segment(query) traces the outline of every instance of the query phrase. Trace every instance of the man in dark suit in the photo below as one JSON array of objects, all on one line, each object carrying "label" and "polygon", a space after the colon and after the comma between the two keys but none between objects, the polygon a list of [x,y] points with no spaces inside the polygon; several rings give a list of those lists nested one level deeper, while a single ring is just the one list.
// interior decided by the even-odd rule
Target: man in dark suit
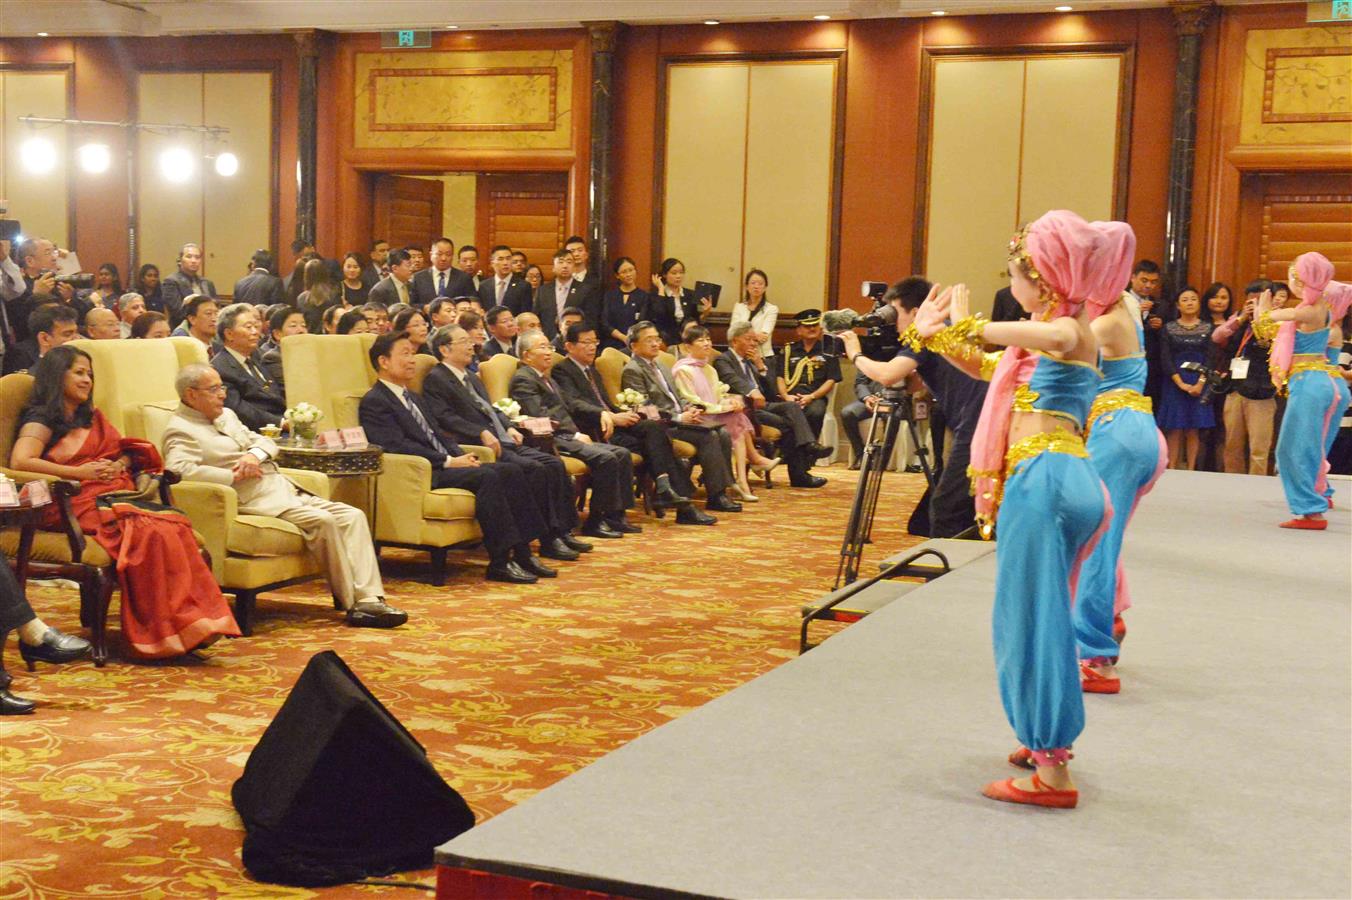
[{"label": "man in dark suit", "polygon": [[182,303],[187,297],[194,294],[202,294],[214,298],[218,297],[215,285],[212,281],[201,276],[203,252],[197,243],[186,243],[181,249],[178,259],[178,270],[161,281],[161,298],[172,325],[176,326],[183,320]]},{"label": "man in dark suit", "polygon": [[589,268],[589,248],[582,236],[572,235],[565,241],[564,248],[570,251],[573,261],[573,277],[579,288],[576,305],[581,309],[588,323],[600,331],[605,289],[600,273]]},{"label": "man in dark suit", "polygon": [[5,374],[31,370],[48,351],[67,342],[81,337],[78,328],[78,314],[71,307],[55,302],[49,302],[37,306],[28,314],[27,324],[30,337],[13,345],[3,357],[3,370]]},{"label": "man in dark suit", "polygon": [[454,266],[454,244],[448,237],[440,237],[433,242],[430,251],[430,265],[412,277],[410,302],[421,309],[437,297],[451,298],[477,295],[477,290],[470,276]]},{"label": "man in dark suit", "polygon": [[567,358],[553,368],[552,377],[558,386],[569,414],[594,441],[605,441],[643,455],[656,486],[654,504],[660,507],[677,507],[677,524],[710,525],[717,523],[715,518],[695,508],[689,499],[695,490],[685,469],[676,459],[669,436],[658,421],[646,418],[636,411],[618,411],[606,393],[594,364],[599,341],[594,327],[584,321],[569,325],[564,335]]},{"label": "man in dark suit", "polygon": [[493,248],[490,260],[493,275],[481,280],[478,293],[482,306],[487,310],[497,306],[504,306],[512,311],[513,316],[532,308],[533,302],[530,286],[522,276],[512,271],[512,249],[502,244]]},{"label": "man in dark suit", "polygon": [[375,239],[371,245],[369,253],[369,262],[362,270],[362,283],[368,290],[388,275],[388,259],[390,251],[389,242],[383,239]]},{"label": "man in dark suit", "polygon": [[630,329],[628,339],[633,357],[625,366],[622,375],[622,388],[636,390],[672,422],[671,437],[693,444],[703,473],[707,497],[706,509],[718,512],[741,512],[741,504],[724,496],[724,492],[733,484],[731,469],[731,441],[725,429],[701,425],[702,412],[698,407],[688,406],[680,399],[671,371],[657,359],[662,349],[661,335],[651,322],[641,321]]},{"label": "man in dark suit", "polygon": [[500,354],[515,355],[515,341],[519,331],[516,324],[515,316],[507,306],[496,306],[489,308],[484,317],[488,336],[484,348],[484,357]]},{"label": "man in dark suit", "polygon": [[233,297],[235,302],[248,303],[257,306],[269,306],[287,301],[283,281],[272,273],[273,260],[270,252],[260,248],[253,253],[251,261],[251,272],[234,284]]},{"label": "man in dark suit", "polygon": [[430,341],[432,349],[442,362],[424,376],[422,395],[437,427],[455,440],[490,447],[497,456],[498,465],[512,472],[507,483],[515,490],[527,488],[540,505],[549,529],[547,535],[540,538],[540,555],[550,559],[577,560],[579,553],[591,550],[591,545],[573,538],[570,533],[579,521],[572,481],[560,457],[522,444],[523,437],[503,413],[492,406],[486,389],[477,375],[470,369],[474,361],[473,339],[463,327],[452,325],[436,330]]},{"label": "man in dark suit", "polygon": [[456,258],[456,266],[470,278],[476,297],[479,288],[482,274],[479,268],[479,256],[477,248],[472,245],[465,245],[460,248]]},{"label": "man in dark suit", "polygon": [[567,331],[572,325],[585,322],[585,317],[581,309],[574,307],[567,307],[561,313],[558,325],[558,334],[551,343],[553,350],[561,355],[566,355],[564,340]]},{"label": "man in dark suit", "polygon": [[518,353],[521,363],[511,381],[510,394],[528,416],[547,417],[556,423],[555,444],[560,453],[580,460],[587,465],[592,483],[591,513],[581,533],[589,537],[620,538],[626,533],[638,533],[642,528],[627,523],[624,511],[634,505],[634,486],[632,458],[628,450],[616,445],[594,441],[576,423],[569,414],[561,391],[550,375],[553,364],[553,350],[543,332],[529,331],[518,338]]},{"label": "man in dark suit", "polygon": [[389,275],[371,288],[368,294],[368,303],[377,303],[387,309],[396,303],[411,303],[411,281],[414,277],[413,264],[409,254],[405,249],[390,251],[389,258]]},{"label": "man in dark suit", "polygon": [[259,317],[253,306],[246,303],[234,303],[221,310],[217,320],[218,336],[223,348],[211,358],[211,364],[217,370],[226,389],[226,404],[250,430],[257,431],[265,425],[280,425],[287,405],[283,391],[277,383],[268,377],[257,350],[260,334]]},{"label": "man in dark suit", "polygon": [[762,361],[754,326],[744,320],[731,326],[728,331],[729,350],[714,359],[713,364],[720,379],[729,386],[731,393],[741,396],[757,422],[778,429],[781,435],[778,446],[789,473],[791,487],[816,488],[826,484],[826,479],[811,474],[810,469],[818,459],[829,455],[833,450],[818,443],[802,408],[798,404],[779,398],[775,392],[772,370]]},{"label": "man in dark suit", "polygon": [[534,501],[526,492],[512,489],[508,482],[512,473],[495,463],[481,463],[476,455],[464,452],[450,436],[435,430],[432,409],[409,387],[416,373],[416,349],[404,331],[378,336],[368,354],[379,381],[364,395],[359,406],[359,420],[369,439],[389,453],[418,456],[428,460],[432,467],[429,489],[452,487],[470,491],[475,495],[475,517],[483,533],[483,542],[490,558],[486,579],[526,585],[557,574],[533,556],[529,542],[547,536],[547,526]]},{"label": "man in dark suit", "polygon": [[535,295],[533,310],[541,322],[541,329],[551,341],[558,337],[563,310],[569,307],[576,307],[580,289],[572,276],[572,255],[567,249],[559,249],[553,257],[554,279],[541,284]]}]

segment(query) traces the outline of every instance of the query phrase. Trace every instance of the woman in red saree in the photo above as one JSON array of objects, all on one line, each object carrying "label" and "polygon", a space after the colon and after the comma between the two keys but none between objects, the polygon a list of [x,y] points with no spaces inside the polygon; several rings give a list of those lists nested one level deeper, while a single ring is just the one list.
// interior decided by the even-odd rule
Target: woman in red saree
[{"label": "woman in red saree", "polygon": [[[116,562],[121,589],[121,618],[123,635],[133,655],[143,658],[170,658],[209,645],[221,636],[239,636],[238,626],[200,553],[189,521],[181,512],[143,498],[134,477],[161,470],[160,454],[150,442],[123,437],[92,404],[93,372],[89,355],[65,344],[49,351],[32,371],[35,382],[11,455],[10,468],[79,481],[82,488],[71,504],[82,530],[99,543]],[[58,528],[58,510],[53,507],[43,527]]]}]

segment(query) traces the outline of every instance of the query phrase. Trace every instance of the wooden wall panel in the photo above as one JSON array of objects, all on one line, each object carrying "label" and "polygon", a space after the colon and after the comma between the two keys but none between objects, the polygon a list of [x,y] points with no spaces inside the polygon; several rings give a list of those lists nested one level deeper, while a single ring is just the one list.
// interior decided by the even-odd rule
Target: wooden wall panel
[{"label": "wooden wall panel", "polygon": [[753,65],[751,71],[747,133],[746,199],[741,261],[736,271],[710,279],[724,285],[730,296],[738,296],[746,270],[760,267],[774,280],[774,302],[784,314],[826,305],[833,286],[827,284],[832,237],[830,233],[836,62],[828,60]]},{"label": "wooden wall panel", "polygon": [[[68,112],[68,72],[60,70],[17,71],[0,69],[0,196],[9,201],[9,217],[21,220],[26,236],[48,238],[61,247],[70,247],[69,212],[69,179],[78,166],[71,157],[76,147],[86,139],[82,136],[70,141],[65,128],[49,127],[34,131],[16,121],[19,116],[65,117]],[[26,171],[21,162],[21,146],[33,135],[49,140],[56,149],[55,165],[49,172],[39,175]]]},{"label": "wooden wall panel", "polygon": [[681,258],[686,268],[686,284],[693,287],[695,279],[725,284],[735,281],[740,270],[745,193],[749,68],[746,64],[716,64],[712,65],[673,65],[668,71],[667,118],[663,204],[663,237],[660,255]]}]

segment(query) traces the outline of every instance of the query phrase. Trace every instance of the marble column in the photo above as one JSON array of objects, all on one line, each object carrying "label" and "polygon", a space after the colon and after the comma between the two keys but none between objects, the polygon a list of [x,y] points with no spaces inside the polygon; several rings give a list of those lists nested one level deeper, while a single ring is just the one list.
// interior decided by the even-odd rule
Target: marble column
[{"label": "marble column", "polygon": [[311,242],[315,240],[316,225],[315,221],[317,152],[317,109],[318,31],[308,30],[294,33],[299,60],[299,84],[297,148],[298,155],[295,238]]},{"label": "marble column", "polygon": [[609,258],[608,251],[609,214],[612,174],[611,166],[613,94],[613,60],[616,37],[619,27],[619,22],[587,22],[590,37],[592,73],[591,106],[588,239],[592,255],[591,270],[602,272],[603,280],[608,273]]},{"label": "marble column", "polygon": [[1177,37],[1177,55],[1172,116],[1171,149],[1166,224],[1165,272],[1170,286],[1175,290],[1187,283],[1196,131],[1196,119],[1202,38],[1215,6],[1209,1],[1182,3],[1172,6]]}]

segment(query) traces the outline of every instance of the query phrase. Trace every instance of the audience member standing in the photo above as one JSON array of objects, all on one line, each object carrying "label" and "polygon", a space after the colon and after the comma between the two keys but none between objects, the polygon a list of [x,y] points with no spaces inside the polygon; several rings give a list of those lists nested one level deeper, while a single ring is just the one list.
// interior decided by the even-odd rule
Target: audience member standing
[{"label": "audience member standing", "polygon": [[1159,300],[1162,284],[1160,269],[1157,263],[1148,259],[1143,259],[1135,264],[1129,283],[1128,290],[1132,294],[1139,309],[1145,331],[1145,350],[1147,365],[1147,382],[1145,394],[1154,400],[1157,410],[1161,401],[1161,369],[1159,355],[1160,331],[1164,323],[1163,312]]},{"label": "audience member standing", "polygon": [[389,275],[371,288],[368,295],[368,303],[378,304],[386,309],[397,304],[409,305],[411,301],[411,288],[410,283],[414,275],[413,263],[407,250],[401,249],[389,252]]},{"label": "audience member standing", "polygon": [[1200,297],[1193,287],[1185,287],[1175,299],[1179,317],[1165,326],[1160,345],[1161,371],[1163,378],[1161,406],[1158,416],[1160,428],[1166,434],[1170,468],[1195,469],[1200,443],[1200,431],[1215,426],[1214,417],[1210,406],[1201,400],[1206,381],[1203,373],[1183,368],[1184,363],[1196,364],[1209,371],[1211,324],[1200,319]]},{"label": "audience member standing", "polygon": [[650,296],[637,285],[637,267],[630,257],[620,257],[613,266],[617,283],[606,291],[602,301],[601,344],[602,348],[612,347],[627,352],[628,343],[627,336],[629,331],[640,319]]},{"label": "audience member standing", "polygon": [[438,297],[452,298],[475,295],[476,291],[472,278],[460,269],[455,267],[454,244],[448,237],[440,237],[433,242],[430,249],[430,266],[416,273],[412,278],[409,303],[423,307]]},{"label": "audience member standing", "polygon": [[575,235],[566,238],[564,245],[573,257],[573,278],[577,282],[579,290],[574,304],[582,310],[585,320],[594,328],[601,328],[603,298],[606,289],[602,282],[601,273],[589,267],[590,255],[588,245],[582,237]]},{"label": "audience member standing", "polygon": [[252,268],[248,274],[235,283],[232,296],[234,301],[266,306],[284,302],[286,291],[281,279],[272,273],[273,260],[270,252],[260,249],[253,253],[250,264]]},{"label": "audience member standing", "polygon": [[575,307],[580,289],[573,277],[573,255],[566,249],[559,249],[553,257],[554,279],[540,285],[535,294],[533,311],[539,320],[541,329],[552,342],[559,337],[565,308]]},{"label": "audience member standing", "polygon": [[499,245],[491,249],[490,264],[493,273],[491,277],[484,278],[479,285],[478,296],[486,311],[498,306],[507,307],[514,316],[533,307],[533,293],[522,275],[513,272],[512,267],[513,254],[510,247]]},{"label": "audience member standing", "polygon": [[159,270],[157,266],[148,263],[141,266],[130,291],[142,296],[146,309],[150,311],[165,312],[162,294],[162,289]]},{"label": "audience member standing", "polygon": [[197,243],[185,243],[180,251],[177,271],[163,279],[161,290],[164,310],[174,325],[178,324],[184,319],[183,305],[187,297],[196,294],[217,298],[216,287],[212,281],[202,276],[203,256],[202,248]]},{"label": "audience member standing", "polygon": [[770,360],[773,356],[773,334],[778,319],[779,309],[767,299],[768,275],[760,269],[750,269],[744,280],[744,296],[733,308],[730,321],[730,326],[743,321],[749,322],[755,331],[760,352],[763,358]]},{"label": "audience member standing", "polygon": [[1224,349],[1220,357],[1230,375],[1230,390],[1224,406],[1224,439],[1223,459],[1225,472],[1267,475],[1276,414],[1275,388],[1271,381],[1268,367],[1270,340],[1256,335],[1252,327],[1257,301],[1263,292],[1270,289],[1271,282],[1257,279],[1246,286],[1244,306],[1221,327],[1213,330],[1211,341]]}]

